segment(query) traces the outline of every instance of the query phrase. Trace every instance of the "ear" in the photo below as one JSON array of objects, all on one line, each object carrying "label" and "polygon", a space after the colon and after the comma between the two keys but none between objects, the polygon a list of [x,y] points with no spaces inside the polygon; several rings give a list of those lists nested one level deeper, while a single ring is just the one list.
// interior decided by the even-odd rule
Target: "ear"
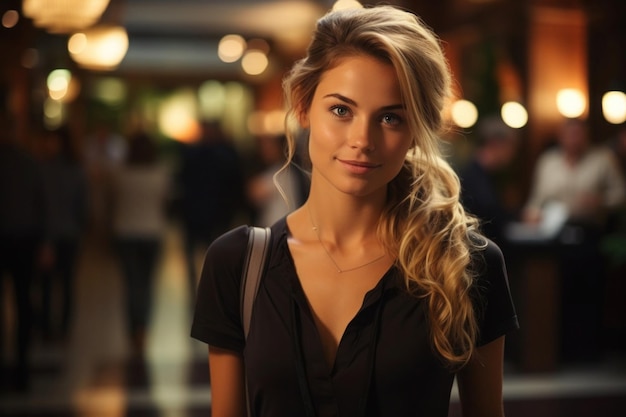
[{"label": "ear", "polygon": [[308,129],[310,125],[308,111],[306,111],[299,107],[296,111],[296,116],[298,121],[300,125],[303,129]]}]

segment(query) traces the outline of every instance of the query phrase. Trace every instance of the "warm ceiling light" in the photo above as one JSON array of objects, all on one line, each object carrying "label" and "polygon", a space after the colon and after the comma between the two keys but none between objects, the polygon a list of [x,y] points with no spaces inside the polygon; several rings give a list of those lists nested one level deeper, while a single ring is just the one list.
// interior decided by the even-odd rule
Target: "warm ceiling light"
[{"label": "warm ceiling light", "polygon": [[586,106],[586,100],[584,95],[580,90],[568,88],[569,89],[563,89],[558,91],[556,99],[558,112],[563,116],[567,118],[576,118],[580,116],[584,113]]},{"label": "warm ceiling light", "polygon": [[237,61],[243,54],[246,48],[246,42],[244,38],[238,35],[234,34],[226,35],[220,40],[218,46],[218,55],[220,59],[224,62],[229,63]]},{"label": "warm ceiling light", "polygon": [[524,106],[517,102],[510,101],[503,104],[501,108],[501,116],[504,122],[509,126],[513,128],[520,128],[526,125],[528,118],[528,114]]},{"label": "warm ceiling light", "polygon": [[85,34],[79,32],[71,36],[68,41],[68,51],[72,54],[81,54],[86,49],[87,45],[87,38]]},{"label": "warm ceiling light", "polygon": [[248,50],[243,57],[241,65],[245,72],[250,75],[258,75],[264,72],[267,67],[269,63],[268,59],[265,53],[261,51],[255,50]]},{"label": "warm ceiling light", "polygon": [[201,131],[197,115],[197,102],[195,92],[189,89],[180,89],[161,102],[158,107],[158,118],[157,125],[161,133],[175,140],[183,142],[193,142],[199,139],[201,135]]},{"label": "warm ceiling light", "polygon": [[452,104],[451,111],[451,116],[454,123],[458,126],[462,128],[468,128],[474,125],[478,118],[478,111],[475,105],[470,101],[461,99],[456,101]]},{"label": "warm ceiling light", "polygon": [[108,6],[110,0],[24,0],[22,7],[24,15],[32,19],[35,26],[43,28],[53,33],[69,33],[89,27],[96,24]]},{"label": "warm ceiling light", "polygon": [[96,70],[112,70],[116,68],[125,56],[128,48],[128,37],[126,31],[123,27],[115,26],[103,26],[91,27],[82,33],[73,35],[68,42],[68,49],[73,60],[78,63],[81,67]]},{"label": "warm ceiling light", "polygon": [[341,10],[353,8],[362,8],[363,6],[359,1],[355,0],[337,0],[333,5],[332,10]]},{"label": "warm ceiling light", "polygon": [[602,110],[604,118],[611,124],[623,124],[626,120],[626,94],[621,91],[609,91],[602,96]]}]

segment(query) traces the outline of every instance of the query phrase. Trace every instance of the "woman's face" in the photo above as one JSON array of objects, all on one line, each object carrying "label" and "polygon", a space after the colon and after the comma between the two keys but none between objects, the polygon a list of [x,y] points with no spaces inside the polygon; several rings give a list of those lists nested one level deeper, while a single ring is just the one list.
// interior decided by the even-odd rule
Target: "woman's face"
[{"label": "woman's face", "polygon": [[362,197],[378,192],[383,197],[386,193],[386,186],[399,172],[412,141],[407,121],[407,113],[401,98],[400,88],[395,71],[391,65],[365,55],[359,55],[342,59],[339,64],[322,75],[307,113],[303,117],[302,124],[310,130],[309,150],[312,166],[313,187],[330,187],[340,192]]}]

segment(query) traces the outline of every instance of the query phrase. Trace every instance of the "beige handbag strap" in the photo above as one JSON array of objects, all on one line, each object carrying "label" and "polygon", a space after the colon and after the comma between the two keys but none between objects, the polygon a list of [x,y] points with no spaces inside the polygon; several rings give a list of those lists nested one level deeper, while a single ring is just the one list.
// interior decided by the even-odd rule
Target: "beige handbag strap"
[{"label": "beige handbag strap", "polygon": [[[271,239],[271,229],[268,227],[264,228],[258,227],[249,227],[249,235],[246,256],[242,272],[241,295],[240,306],[241,304],[241,316],[245,339],[247,338],[249,331],[253,307],[269,248],[269,244]],[[251,416],[246,374],[245,381],[246,407],[248,416]]]},{"label": "beige handbag strap", "polygon": [[249,227],[249,234],[247,252],[242,273],[241,294],[241,315],[245,338],[247,338],[249,331],[254,301],[257,293],[266,258],[269,251],[269,245],[271,238],[271,229],[268,227]]}]

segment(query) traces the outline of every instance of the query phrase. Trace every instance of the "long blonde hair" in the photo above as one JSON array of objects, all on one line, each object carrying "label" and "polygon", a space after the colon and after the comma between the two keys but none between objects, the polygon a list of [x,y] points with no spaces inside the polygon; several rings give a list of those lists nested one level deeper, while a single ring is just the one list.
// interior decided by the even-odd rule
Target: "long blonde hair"
[{"label": "long blonde hair", "polygon": [[290,146],[289,157],[293,157],[299,118],[310,106],[321,75],[347,56],[368,54],[394,66],[398,77],[413,139],[413,146],[400,173],[389,185],[387,203],[379,225],[379,237],[402,270],[408,292],[427,301],[431,339],[435,349],[446,363],[453,367],[463,366],[471,357],[478,337],[477,322],[472,295],[473,274],[471,269],[472,255],[485,244],[484,239],[471,239],[477,228],[477,221],[466,214],[459,201],[459,179],[441,154],[439,136],[443,128],[442,110],[450,94],[450,72],[438,38],[416,15],[389,5],[330,12],[319,20],[306,56],[295,64],[283,83],[288,109],[286,124]]}]

